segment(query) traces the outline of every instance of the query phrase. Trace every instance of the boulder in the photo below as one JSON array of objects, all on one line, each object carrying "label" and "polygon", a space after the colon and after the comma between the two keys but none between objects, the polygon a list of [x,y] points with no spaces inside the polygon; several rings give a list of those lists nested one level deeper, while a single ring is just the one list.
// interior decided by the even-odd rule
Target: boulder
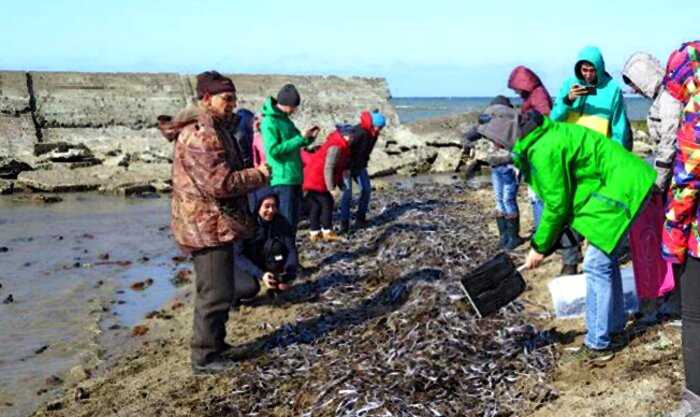
[{"label": "boulder", "polygon": [[30,101],[31,97],[29,92],[27,74],[19,71],[0,71],[0,113],[16,115],[30,111]]},{"label": "boulder", "polygon": [[0,195],[3,195],[12,194],[14,190],[14,183],[11,181],[4,180],[0,179]]},{"label": "boulder", "polygon": [[639,141],[634,141],[633,146],[633,152],[638,155],[643,156],[647,156],[651,155],[654,151],[654,147],[650,144]]},{"label": "boulder", "polygon": [[36,130],[30,114],[24,114],[13,116],[0,114],[0,157],[4,157],[13,159],[33,165],[34,161],[34,147],[37,142]]},{"label": "boulder", "polygon": [[17,178],[19,174],[25,171],[30,171],[33,169],[30,165],[25,162],[17,160],[12,158],[0,157],[0,178],[5,179],[13,179]]},{"label": "boulder", "polygon": [[173,149],[173,144],[164,139],[158,130],[153,128],[145,129],[136,129],[120,126],[111,126],[102,128],[50,128],[42,129],[43,142],[48,143],[58,142],[72,144],[82,144],[89,148],[96,156],[103,159],[120,154],[137,154],[143,152],[149,152],[170,157]]},{"label": "boulder", "polygon": [[118,178],[122,176],[126,170],[120,167],[110,167],[98,166],[76,169],[65,168],[60,166],[50,170],[23,172],[19,175],[17,181],[22,185],[34,191],[49,192],[68,192],[96,190],[102,185],[107,183],[113,178]]},{"label": "boulder", "polygon": [[158,114],[174,114],[186,105],[186,95],[179,75],[163,73],[86,73],[64,72],[31,72],[36,106],[36,117],[42,127],[91,127],[122,126],[137,129],[156,126]]},{"label": "boulder", "polygon": [[457,172],[462,162],[462,153],[461,149],[446,148],[442,148],[437,151],[437,157],[431,167],[431,172],[437,173]]}]

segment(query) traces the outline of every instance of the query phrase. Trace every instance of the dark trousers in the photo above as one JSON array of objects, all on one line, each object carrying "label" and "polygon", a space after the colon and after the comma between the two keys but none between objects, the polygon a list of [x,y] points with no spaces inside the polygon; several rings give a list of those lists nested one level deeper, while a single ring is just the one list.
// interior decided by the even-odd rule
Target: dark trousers
[{"label": "dark trousers", "polygon": [[260,284],[257,278],[253,277],[248,273],[239,268],[234,267],[235,275],[235,301],[250,299],[256,296],[260,290]]},{"label": "dark trousers", "polygon": [[334,202],[331,193],[327,192],[319,192],[311,191],[307,193],[307,200],[309,204],[310,214],[309,212],[310,230],[313,231],[318,231],[322,228],[329,231],[332,227],[332,215]]},{"label": "dark trousers", "polygon": [[193,333],[191,345],[191,358],[193,363],[202,365],[215,360],[217,355],[227,347],[225,340],[226,332],[225,325],[228,319],[229,311],[235,295],[233,249],[232,245],[225,245],[201,250],[193,253],[194,265],[196,276],[196,292],[193,322]]},{"label": "dark trousers", "polygon": [[696,395],[700,395],[700,259],[688,257],[681,279],[682,315],[682,338],[685,373],[686,387]]},{"label": "dark trousers", "polygon": [[280,185],[272,187],[272,190],[278,195],[279,203],[279,213],[289,224],[294,237],[296,237],[297,229],[302,198],[302,191],[300,185]]}]

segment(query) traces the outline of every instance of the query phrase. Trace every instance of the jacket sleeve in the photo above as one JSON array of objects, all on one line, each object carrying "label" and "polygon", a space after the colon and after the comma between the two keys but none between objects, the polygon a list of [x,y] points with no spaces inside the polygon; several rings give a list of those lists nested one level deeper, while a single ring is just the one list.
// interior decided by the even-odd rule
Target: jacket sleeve
[{"label": "jacket sleeve", "polygon": [[233,245],[234,257],[234,264],[244,272],[256,279],[261,279],[264,273],[261,269],[257,266],[245,255],[244,250],[244,241],[235,241]]},{"label": "jacket sleeve", "polygon": [[571,109],[571,103],[569,103],[567,98],[569,91],[570,87],[570,83],[568,81],[563,83],[550,114],[550,119],[557,121],[565,121],[569,112]]},{"label": "jacket sleeve", "polygon": [[326,187],[329,192],[335,188],[334,179],[334,175],[336,167],[338,163],[339,153],[339,149],[337,146],[333,146],[328,149],[324,163],[324,170],[323,174]]},{"label": "jacket sleeve", "polygon": [[564,168],[566,164],[562,161],[554,161],[550,158],[540,156],[534,163],[533,171],[547,172],[547,180],[539,180],[535,177],[536,185],[544,205],[539,226],[532,238],[531,245],[536,252],[544,254],[550,253],[558,241],[565,227],[570,216],[570,198],[572,191],[568,181],[569,175]]},{"label": "jacket sleeve", "polygon": [[658,130],[654,131],[650,131],[652,138],[657,144],[654,166],[657,172],[657,185],[660,190],[666,190],[669,185],[672,173],[671,169],[676,152],[676,137],[681,117],[683,106],[681,102],[673,97],[664,88],[657,100],[658,102],[651,108],[655,111],[649,113],[649,118],[658,120],[650,120],[649,126],[653,125],[658,126]]},{"label": "jacket sleeve", "polygon": [[492,150],[487,157],[487,163],[491,166],[496,166],[501,165],[508,164],[512,163],[513,159],[511,153],[504,149],[492,149]]},{"label": "jacket sleeve", "polygon": [[261,127],[265,148],[266,155],[269,155],[273,157],[279,157],[292,152],[298,152],[301,148],[310,144],[311,142],[305,138],[297,131],[296,135],[286,140],[282,138],[278,128],[273,123],[269,122],[267,123],[263,122]]},{"label": "jacket sleeve", "polygon": [[549,115],[552,110],[552,106],[550,101],[547,95],[544,90],[544,87],[540,86],[533,91],[532,95],[529,100],[533,108],[541,114],[544,115]]},{"label": "jacket sleeve", "polygon": [[192,180],[200,191],[215,199],[222,199],[246,194],[251,190],[265,185],[268,179],[262,172],[254,168],[235,170],[230,169],[225,158],[225,152],[213,128],[198,125],[195,130],[189,133],[190,137],[184,141],[185,149],[182,165]]},{"label": "jacket sleeve", "polygon": [[611,135],[613,140],[621,145],[630,152],[632,149],[632,141],[630,124],[628,120],[621,90],[619,88],[613,101],[612,115],[610,123],[611,125]]}]

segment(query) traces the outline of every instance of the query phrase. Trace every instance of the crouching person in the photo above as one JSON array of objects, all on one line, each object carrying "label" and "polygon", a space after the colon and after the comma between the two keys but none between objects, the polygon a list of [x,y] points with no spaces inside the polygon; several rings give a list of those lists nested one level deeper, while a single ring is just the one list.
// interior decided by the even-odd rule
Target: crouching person
[{"label": "crouching person", "polygon": [[230,134],[233,110],[236,104],[236,92],[233,82],[217,72],[211,71],[197,75],[197,102],[180,112],[174,119],[163,115],[159,119],[161,132],[170,140],[175,142],[172,172],[171,228],[175,240],[182,249],[192,255],[196,274],[196,291],[191,348],[192,369],[196,374],[220,371],[226,368],[225,352],[229,347],[225,342],[226,330],[225,326],[234,296],[233,261],[233,243],[251,236],[255,228],[255,221],[249,214],[246,195],[249,191],[266,184],[270,175],[268,166],[244,169],[244,162]]},{"label": "crouching person", "polygon": [[587,332],[583,345],[578,352],[580,357],[599,360],[612,357],[611,353],[624,345],[622,334],[626,322],[619,262],[619,246],[650,193],[656,177],[653,168],[618,144],[601,134],[579,125],[555,122],[535,111],[523,114],[504,105],[494,105],[487,108],[480,118],[478,132],[500,147],[511,150],[515,164],[522,172],[525,180],[543,201],[544,206],[540,224],[531,240],[531,250],[526,259],[526,267],[533,268],[554,251],[563,231],[567,225],[586,238],[589,244],[584,261],[584,270],[587,282],[586,319]]},{"label": "crouching person", "polygon": [[278,213],[279,201],[278,196],[267,187],[258,193],[255,211],[257,223],[257,228],[253,237],[242,242],[237,242],[234,249],[235,253],[234,261],[236,301],[250,299],[256,296],[260,290],[262,284],[267,289],[284,291],[290,288],[290,283],[296,278],[298,262],[297,252],[290,224]]},{"label": "crouching person", "polygon": [[331,192],[338,186],[342,186],[343,178],[347,178],[351,174],[347,170],[350,157],[350,144],[352,140],[352,128],[348,127],[336,130],[329,135],[323,145],[315,153],[306,153],[304,159],[308,161],[304,167],[304,175],[303,190],[306,194],[307,201],[309,205],[310,235],[310,241],[336,241],[341,238],[332,230],[332,216],[334,208],[334,198]]}]

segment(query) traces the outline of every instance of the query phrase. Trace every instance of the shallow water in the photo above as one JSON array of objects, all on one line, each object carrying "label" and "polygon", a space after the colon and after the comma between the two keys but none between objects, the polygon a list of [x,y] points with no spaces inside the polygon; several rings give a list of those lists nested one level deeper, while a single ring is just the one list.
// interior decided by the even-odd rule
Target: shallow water
[{"label": "shallow water", "polygon": [[[0,247],[7,247],[7,252],[0,252],[0,300],[5,300],[11,294],[15,302],[0,305],[0,415],[11,417],[22,416],[32,412],[51,392],[38,396],[37,391],[46,387],[45,378],[56,374],[65,379],[65,372],[75,365],[94,366],[99,360],[99,336],[106,322],[130,326],[141,320],[147,312],[156,309],[176,292],[169,280],[177,267],[170,258],[178,253],[169,236],[168,197],[149,200],[135,200],[99,195],[62,195],[64,202],[51,205],[37,205],[15,202],[10,196],[0,198]],[[138,293],[130,289],[131,283],[153,278],[153,285]]]}]

